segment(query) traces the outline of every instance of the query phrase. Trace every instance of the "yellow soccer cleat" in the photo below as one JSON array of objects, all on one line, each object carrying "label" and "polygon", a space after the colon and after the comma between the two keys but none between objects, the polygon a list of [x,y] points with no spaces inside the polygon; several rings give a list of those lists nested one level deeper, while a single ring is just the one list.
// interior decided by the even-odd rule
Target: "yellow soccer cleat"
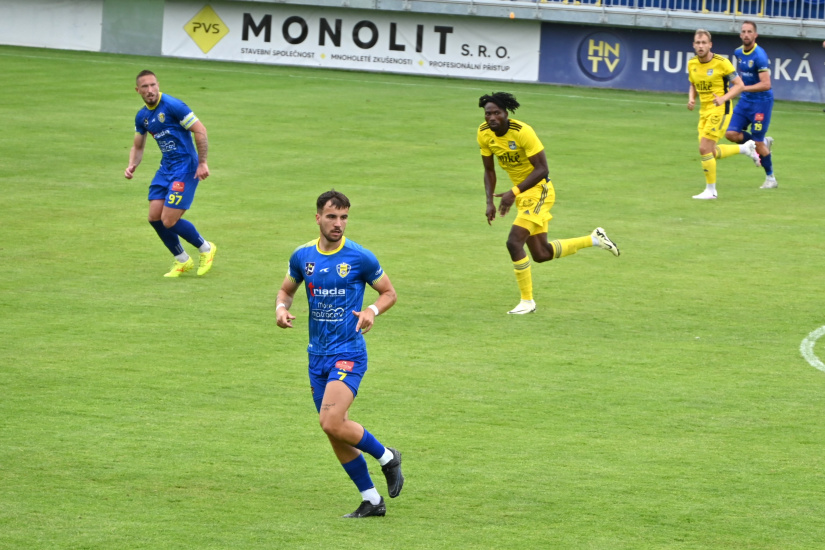
[{"label": "yellow soccer cleat", "polygon": [[191,257],[185,262],[179,262],[175,260],[173,264],[172,268],[168,273],[164,274],[164,277],[173,278],[179,277],[184,273],[194,268],[194,262]]},{"label": "yellow soccer cleat", "polygon": [[197,276],[202,276],[211,270],[216,252],[217,248],[215,244],[209,241],[210,247],[210,251],[200,254],[199,265],[197,272]]}]

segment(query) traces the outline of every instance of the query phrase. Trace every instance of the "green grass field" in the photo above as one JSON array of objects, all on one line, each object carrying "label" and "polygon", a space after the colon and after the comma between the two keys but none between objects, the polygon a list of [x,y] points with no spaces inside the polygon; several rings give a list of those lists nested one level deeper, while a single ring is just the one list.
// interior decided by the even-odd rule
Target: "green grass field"
[{"label": "green grass field", "polygon": [[[0,47],[0,178],[5,202],[0,227],[0,549],[234,549],[273,548],[478,549],[535,548],[808,549],[825,547],[825,375],[799,354],[802,339],[824,324],[822,219],[824,194],[819,105],[777,102],[772,127],[778,190],[759,190],[765,174],[742,155],[719,162],[719,201],[691,200],[704,187],[695,132],[697,113],[687,111],[685,95],[640,93]],[[317,236],[313,200],[333,186],[353,200],[347,236],[373,250],[396,286],[400,300],[367,337],[372,365],[350,414],[386,443],[402,450],[407,483],[384,519],[342,520],[361,500],[319,429],[306,378],[306,301],[300,291],[294,331],[275,326],[274,301],[293,248]],[[501,89],[515,93],[523,106],[514,116],[534,126],[546,148],[557,196],[550,238],[583,236],[600,224],[623,250],[620,259],[596,248],[533,268],[537,314],[508,317],[519,296],[504,243],[512,217],[487,225],[476,129],[482,118],[477,97]],[[146,221],[146,190],[161,155],[152,143],[133,181],[123,179],[140,99],[133,89],[135,74],[145,67],[157,72],[162,90],[187,101],[209,130],[211,177],[202,184],[189,218],[220,250],[211,274],[164,280],[171,258]],[[378,489],[386,495],[379,467],[369,459]]]}]

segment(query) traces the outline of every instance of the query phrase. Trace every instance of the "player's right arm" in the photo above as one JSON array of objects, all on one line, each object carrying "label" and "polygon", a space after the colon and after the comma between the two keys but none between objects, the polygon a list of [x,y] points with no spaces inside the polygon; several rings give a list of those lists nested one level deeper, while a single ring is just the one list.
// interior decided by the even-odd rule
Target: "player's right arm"
[{"label": "player's right arm", "polygon": [[293,328],[292,322],[296,318],[290,314],[289,309],[293,302],[294,296],[301,284],[296,282],[287,274],[278,293],[276,301],[276,323],[281,328]]},{"label": "player's right arm", "polygon": [[130,152],[129,163],[124,174],[127,179],[132,179],[135,171],[142,159],[145,148],[146,138],[146,134],[143,134],[136,132],[133,145]]},{"label": "player's right arm", "polygon": [[694,109],[696,101],[696,89],[693,83],[691,83],[688,93],[688,99],[687,108],[692,111]]},{"label": "player's right arm", "polygon": [[494,194],[497,181],[496,178],[495,166],[492,155],[488,156],[482,155],[482,159],[484,168],[484,182],[486,197],[486,215],[489,226],[496,216],[496,207],[494,201]]}]

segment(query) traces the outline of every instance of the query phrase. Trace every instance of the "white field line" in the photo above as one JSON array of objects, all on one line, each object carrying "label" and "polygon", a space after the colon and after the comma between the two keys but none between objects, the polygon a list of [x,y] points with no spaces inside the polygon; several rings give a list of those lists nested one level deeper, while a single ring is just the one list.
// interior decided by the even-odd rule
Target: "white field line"
[{"label": "white field line", "polygon": [[802,342],[800,346],[800,351],[802,355],[809,364],[821,371],[825,372],[825,365],[822,361],[818,359],[813,350],[817,340],[825,334],[825,326],[823,326],[811,332]]}]

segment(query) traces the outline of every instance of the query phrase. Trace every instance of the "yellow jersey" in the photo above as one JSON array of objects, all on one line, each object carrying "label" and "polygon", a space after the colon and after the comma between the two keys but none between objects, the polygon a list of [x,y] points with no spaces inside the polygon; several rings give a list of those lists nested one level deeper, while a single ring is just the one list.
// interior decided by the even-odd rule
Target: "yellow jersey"
[{"label": "yellow jersey", "polygon": [[533,166],[528,159],[544,150],[543,146],[532,127],[520,121],[513,119],[509,119],[509,130],[502,136],[497,136],[490,128],[486,121],[478,127],[477,138],[482,156],[495,156],[498,160],[499,164],[508,174],[515,186],[521,183],[533,170]]},{"label": "yellow jersey", "polygon": [[691,58],[688,62],[688,70],[689,80],[695,88],[698,94],[702,111],[715,107],[713,104],[714,94],[720,97],[729,91],[731,82],[738,76],[734,67],[727,58],[715,54],[708,62],[701,62],[698,57]]}]

